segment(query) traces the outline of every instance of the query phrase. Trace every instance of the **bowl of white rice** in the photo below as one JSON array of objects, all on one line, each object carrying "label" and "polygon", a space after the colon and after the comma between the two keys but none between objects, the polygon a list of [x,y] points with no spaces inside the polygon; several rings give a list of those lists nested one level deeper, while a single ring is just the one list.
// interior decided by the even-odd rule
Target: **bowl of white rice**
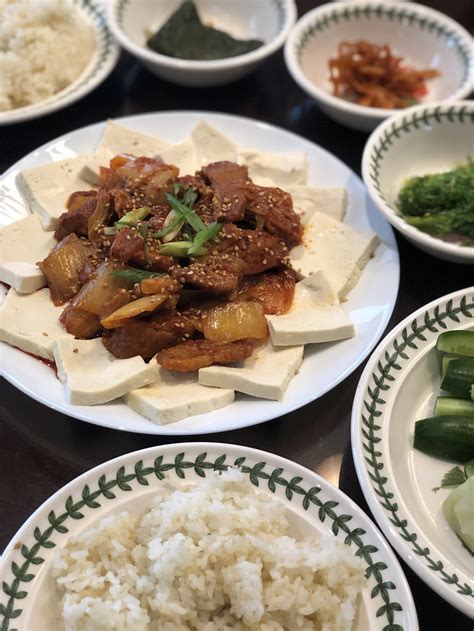
[{"label": "bowl of white rice", "polygon": [[113,69],[118,57],[118,49],[107,29],[102,11],[92,0],[0,0],[0,124],[11,124],[45,115],[64,107],[84,96],[101,83]]},{"label": "bowl of white rice", "polygon": [[0,573],[4,590],[0,621],[9,629],[9,612],[15,612],[14,625],[18,631],[51,629],[68,631],[141,630],[254,631],[312,630],[331,631],[373,631],[397,623],[399,629],[414,631],[419,627],[409,589],[396,559],[373,524],[350,499],[315,474],[291,462],[268,453],[237,446],[208,443],[192,443],[156,447],[120,457],[85,474],[59,491],[29,519],[5,550]]}]

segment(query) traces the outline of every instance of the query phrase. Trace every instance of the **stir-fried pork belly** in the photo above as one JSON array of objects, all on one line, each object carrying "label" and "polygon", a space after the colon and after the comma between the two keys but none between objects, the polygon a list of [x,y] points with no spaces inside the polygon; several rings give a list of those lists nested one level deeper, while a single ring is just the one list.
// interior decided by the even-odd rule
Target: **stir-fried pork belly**
[{"label": "stir-fried pork belly", "polygon": [[101,335],[105,347],[119,359],[140,355],[147,360],[155,357],[164,368],[185,372],[214,364],[232,363],[249,357],[255,346],[269,336],[264,314],[282,314],[291,307],[295,285],[295,275],[288,262],[289,249],[301,242],[302,229],[299,218],[293,210],[291,196],[280,189],[256,186],[249,177],[247,167],[228,162],[217,162],[204,167],[194,175],[179,175],[178,168],[155,159],[120,155],[112,159],[109,167],[101,167],[99,191],[80,191],[72,194],[67,203],[67,210],[59,219],[55,235],[59,243],[39,266],[45,272],[54,304],[67,304],[60,318],[65,330],[80,339]]}]

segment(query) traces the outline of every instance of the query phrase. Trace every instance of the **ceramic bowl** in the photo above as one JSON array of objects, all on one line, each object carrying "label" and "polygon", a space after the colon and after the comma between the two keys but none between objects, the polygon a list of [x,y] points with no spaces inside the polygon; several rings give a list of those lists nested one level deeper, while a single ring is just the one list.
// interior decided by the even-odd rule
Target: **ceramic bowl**
[{"label": "ceramic bowl", "polygon": [[398,212],[396,202],[400,188],[408,177],[446,171],[474,156],[474,101],[459,101],[461,102],[417,106],[400,112],[392,117],[377,128],[369,138],[364,150],[362,164],[363,179],[370,196],[379,210],[393,226],[415,245],[424,251],[437,257],[448,261],[468,264],[474,264],[474,248],[447,242],[421,231],[407,223]]},{"label": "ceramic bowl", "polygon": [[300,19],[290,33],[285,48],[285,60],[289,71],[294,79],[318,104],[326,114],[341,124],[363,131],[371,131],[381,122],[396,111],[359,105],[332,95],[332,85],[329,80],[328,60],[337,56],[337,49],[340,42],[362,39],[381,45],[389,44],[394,54],[402,56],[406,64],[421,69],[434,68],[440,71],[440,76],[427,82],[428,94],[422,98],[423,102],[461,99],[467,97],[473,87],[474,67],[474,51],[471,37],[465,29],[442,13],[414,3],[374,2],[368,0],[359,2],[337,2],[326,4],[307,13]]},{"label": "ceramic bowl", "polygon": [[351,444],[357,476],[372,514],[387,538],[400,556],[419,577],[445,600],[467,616],[474,618],[474,586],[472,580],[473,561],[469,552],[450,527],[442,511],[442,503],[452,489],[444,488],[434,492],[447,472],[457,463],[435,458],[415,449],[413,443],[415,421],[432,416],[436,399],[441,393],[440,356],[436,349],[436,340],[443,331],[474,330],[474,286],[437,299],[417,310],[396,326],[382,341],[370,358],[358,384],[353,406],[351,426]]},{"label": "ceramic bowl", "polygon": [[110,0],[108,7],[109,24],[112,32],[121,45],[144,64],[149,70],[161,78],[184,86],[203,87],[226,84],[241,78],[251,72],[265,59],[282,47],[290,30],[296,19],[296,7],[293,0],[231,0],[223,3],[222,0],[195,0],[202,21],[228,33],[238,39],[260,39],[265,42],[260,48],[245,54],[225,59],[210,61],[200,61],[179,59],[156,53],[146,47],[147,37],[158,30],[181,4],[183,0],[161,0],[155,3],[142,0]]},{"label": "ceramic bowl", "polygon": [[78,77],[61,91],[42,101],[28,106],[0,112],[0,125],[9,125],[41,117],[64,108],[84,97],[101,84],[111,73],[117,62],[119,53],[119,49],[107,27],[105,16],[100,2],[92,0],[71,0],[83,21],[91,26],[94,32],[96,41],[96,48],[88,64]]}]

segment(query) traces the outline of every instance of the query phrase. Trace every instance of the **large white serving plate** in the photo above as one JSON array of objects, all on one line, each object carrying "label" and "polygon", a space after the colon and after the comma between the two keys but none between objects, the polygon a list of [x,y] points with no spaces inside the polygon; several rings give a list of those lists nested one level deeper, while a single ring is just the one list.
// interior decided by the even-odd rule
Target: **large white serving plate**
[{"label": "large white serving plate", "polygon": [[390,332],[374,352],[361,377],[354,402],[352,421],[352,449],[358,478],[373,515],[386,536],[406,563],[433,589],[443,598],[462,612],[474,618],[473,559],[449,526],[440,507],[450,490],[442,489],[435,493],[432,488],[438,487],[443,476],[454,464],[425,455],[413,448],[414,421],[433,415],[434,402],[440,391],[440,370],[435,345],[438,335],[445,330],[474,329],[474,286],[438,299],[413,313]]},{"label": "large white serving plate", "polygon": [[[66,401],[62,386],[51,369],[24,353],[0,343],[0,362],[5,378],[28,395],[48,406],[73,417],[107,427],[141,433],[185,435],[223,431],[250,426],[278,417],[317,399],[347,377],[368,355],[384,331],[394,307],[399,283],[399,263],[398,252],[392,228],[373,207],[359,178],[337,158],[318,146],[290,132],[253,120],[233,116],[203,112],[163,112],[118,119],[125,125],[143,132],[153,134],[171,142],[178,142],[185,139],[198,121],[204,119],[230,137],[241,146],[269,152],[306,152],[309,159],[309,183],[321,186],[343,186],[347,188],[349,200],[347,223],[360,230],[371,230],[378,233],[382,242],[344,306],[356,326],[356,337],[336,343],[306,346],[303,364],[298,375],[292,380],[281,403],[237,394],[234,403],[220,410],[188,418],[169,425],[158,426],[143,418],[120,401],[98,406],[71,406]],[[100,123],[67,134],[32,152],[9,169],[0,180],[0,226],[22,218],[28,212],[15,184],[15,177],[19,171],[53,160],[58,160],[94,150],[105,124]]]},{"label": "large white serving plate", "polygon": [[98,466],[65,486],[43,504],[16,534],[4,552],[0,574],[3,587],[0,593],[0,622],[3,630],[32,631],[48,631],[59,628],[54,618],[59,599],[49,570],[56,547],[64,546],[69,537],[80,533],[109,514],[127,510],[132,512],[144,509],[166,481],[181,485],[193,483],[231,465],[238,465],[249,480],[263,492],[275,494],[286,505],[292,536],[298,538],[317,533],[333,536],[349,545],[354,554],[362,558],[366,567],[367,584],[360,597],[357,616],[353,631],[380,631],[391,629],[398,631],[418,631],[416,611],[408,585],[397,560],[383,537],[362,510],[339,490],[314,473],[290,461],[269,453],[240,446],[210,443],[185,443],[176,445],[158,446],[125,455]]}]

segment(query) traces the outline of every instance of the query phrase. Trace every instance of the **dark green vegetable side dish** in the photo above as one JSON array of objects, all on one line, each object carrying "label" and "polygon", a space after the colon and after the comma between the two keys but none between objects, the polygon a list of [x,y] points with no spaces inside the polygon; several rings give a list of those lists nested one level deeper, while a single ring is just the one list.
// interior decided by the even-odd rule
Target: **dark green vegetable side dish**
[{"label": "dark green vegetable side dish", "polygon": [[262,46],[263,42],[259,40],[237,40],[224,32],[203,24],[193,1],[186,0],[158,32],[150,37],[146,46],[158,53],[172,57],[191,60],[217,60],[237,56],[254,50]]},{"label": "dark green vegetable side dish", "polygon": [[474,246],[474,162],[470,157],[467,163],[460,165],[448,172],[410,178],[401,189],[398,199],[398,208],[402,216],[408,223],[421,230],[441,239],[467,246]]}]

